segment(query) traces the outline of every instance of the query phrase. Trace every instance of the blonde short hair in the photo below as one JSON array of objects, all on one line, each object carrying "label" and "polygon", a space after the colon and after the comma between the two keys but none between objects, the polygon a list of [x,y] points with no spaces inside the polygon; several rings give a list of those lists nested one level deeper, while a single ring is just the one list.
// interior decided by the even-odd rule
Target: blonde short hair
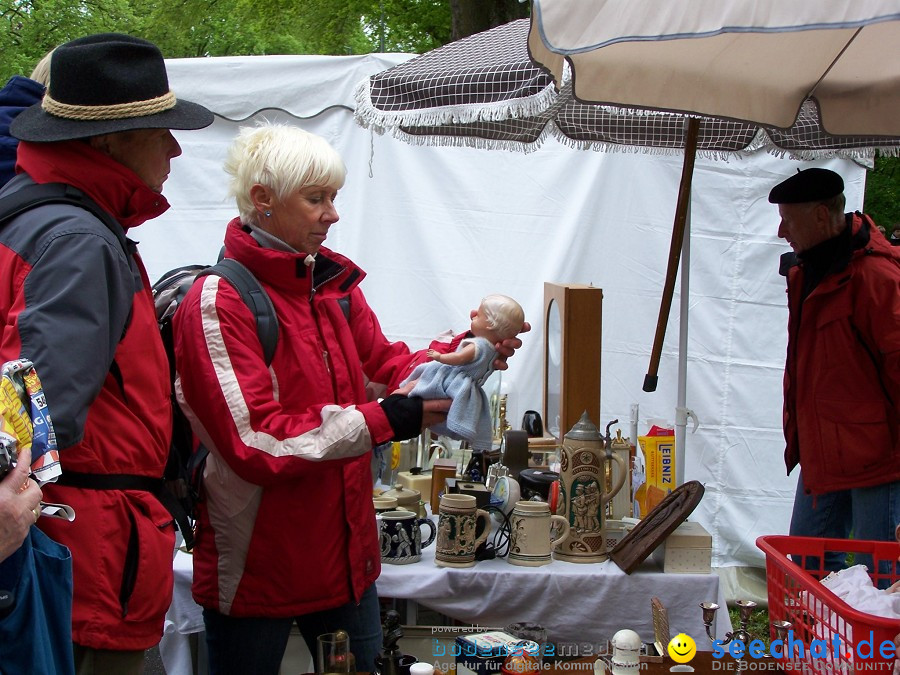
[{"label": "blonde short hair", "polygon": [[482,299],[481,304],[490,329],[498,334],[500,339],[505,339],[513,337],[521,331],[524,323],[524,312],[519,303],[507,296],[499,294],[491,294]]},{"label": "blonde short hair", "polygon": [[50,74],[50,64],[52,55],[56,48],[54,47],[42,57],[42,58],[35,66],[29,78],[45,86],[45,88],[49,86]]},{"label": "blonde short hair", "polygon": [[228,152],[224,168],[231,179],[229,187],[230,194],[235,198],[242,223],[257,224],[258,214],[250,196],[250,189],[257,183],[272,189],[278,200],[283,201],[292,193],[309,186],[321,186],[337,190],[344,186],[346,168],[339,154],[324,138],[296,127],[283,124],[265,123],[257,127],[242,127]]}]

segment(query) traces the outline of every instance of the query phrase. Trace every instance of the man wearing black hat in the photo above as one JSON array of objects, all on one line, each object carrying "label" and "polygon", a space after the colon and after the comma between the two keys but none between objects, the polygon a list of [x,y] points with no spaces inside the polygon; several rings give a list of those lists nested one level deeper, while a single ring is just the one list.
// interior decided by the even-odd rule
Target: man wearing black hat
[{"label": "man wearing black hat", "polygon": [[[784,382],[785,461],[789,473],[799,462],[801,468],[790,529],[792,535],[847,539],[892,540],[900,518],[900,255],[878,231],[871,218],[858,212],[844,215],[843,179],[832,171],[814,167],[798,173],[771,189],[768,201],[778,205],[781,221],[777,234],[791,245],[793,252],[783,257],[782,272],[786,275],[789,314],[787,355]],[[830,569],[839,568],[844,560],[825,560]]]},{"label": "man wearing black hat", "polygon": [[[144,650],[158,643],[171,597],[174,536],[171,516],[151,492],[118,489],[120,476],[160,479],[168,455],[171,415],[167,359],[160,339],[148,279],[134,242],[125,237],[135,228],[169,208],[161,192],[173,159],[182,153],[170,129],[200,129],[212,123],[213,114],[201,106],[177,98],[169,89],[163,57],[155,44],[125,35],[103,34],[77,39],[58,47],[52,56],[50,86],[42,102],[20,112],[10,130],[19,141],[16,176],[0,192],[2,196],[26,190],[35,183],[64,183],[84,193],[115,221],[108,225],[88,210],[69,204],[41,204],[10,220],[0,231],[0,313],[5,319],[0,347],[0,362],[23,357],[32,360],[41,379],[55,427],[63,472],[58,483],[44,486],[44,499],[72,505],[78,517],[72,522],[42,517],[39,528],[71,549],[74,578],[72,633],[78,673],[140,673]],[[105,478],[112,489],[84,485],[84,478]]]}]

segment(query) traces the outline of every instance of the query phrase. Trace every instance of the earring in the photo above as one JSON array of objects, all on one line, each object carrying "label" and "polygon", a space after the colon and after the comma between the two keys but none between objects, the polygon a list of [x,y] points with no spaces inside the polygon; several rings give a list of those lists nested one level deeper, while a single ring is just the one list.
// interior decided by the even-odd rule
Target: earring
[{"label": "earring", "polygon": [[265,212],[265,216],[267,217],[271,217],[271,211],[267,210]]}]

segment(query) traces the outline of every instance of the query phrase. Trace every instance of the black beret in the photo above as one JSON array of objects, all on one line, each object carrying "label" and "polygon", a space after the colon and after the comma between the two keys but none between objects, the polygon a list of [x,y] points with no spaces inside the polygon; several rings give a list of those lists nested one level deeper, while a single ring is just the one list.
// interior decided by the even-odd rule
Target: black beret
[{"label": "black beret", "polygon": [[844,188],[844,184],[841,176],[830,170],[819,168],[811,168],[801,171],[773,187],[768,196],[768,202],[775,204],[790,204],[825,201],[842,193]]}]

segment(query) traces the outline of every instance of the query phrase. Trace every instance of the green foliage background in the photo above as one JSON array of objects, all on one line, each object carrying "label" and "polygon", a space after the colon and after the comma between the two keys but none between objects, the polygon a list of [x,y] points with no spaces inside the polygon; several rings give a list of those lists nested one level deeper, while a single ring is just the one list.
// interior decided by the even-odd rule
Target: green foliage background
[{"label": "green foliage background", "polygon": [[[461,0],[0,0],[0,84],[16,73],[28,75],[42,56],[56,45],[90,33],[113,31],[133,34],[156,42],[167,57],[188,57],[273,54],[359,54],[379,51],[421,53],[451,41],[452,5],[465,5]],[[877,157],[875,169],[868,174],[864,209],[889,231],[900,224],[900,158]],[[470,11],[496,15],[509,14],[512,0],[479,0],[468,4]]]},{"label": "green foliage background", "polygon": [[868,172],[865,193],[865,211],[871,215],[876,223],[884,227],[888,236],[894,228],[900,228],[900,157],[891,157],[877,156],[875,162],[875,169]]},{"label": "green foliage background", "polygon": [[0,82],[15,74],[29,74],[39,59],[56,45],[90,33],[113,31],[132,34],[154,41],[168,58],[185,57],[273,54],[358,54],[379,51],[421,53],[450,41],[451,13],[449,0],[0,0]]}]

